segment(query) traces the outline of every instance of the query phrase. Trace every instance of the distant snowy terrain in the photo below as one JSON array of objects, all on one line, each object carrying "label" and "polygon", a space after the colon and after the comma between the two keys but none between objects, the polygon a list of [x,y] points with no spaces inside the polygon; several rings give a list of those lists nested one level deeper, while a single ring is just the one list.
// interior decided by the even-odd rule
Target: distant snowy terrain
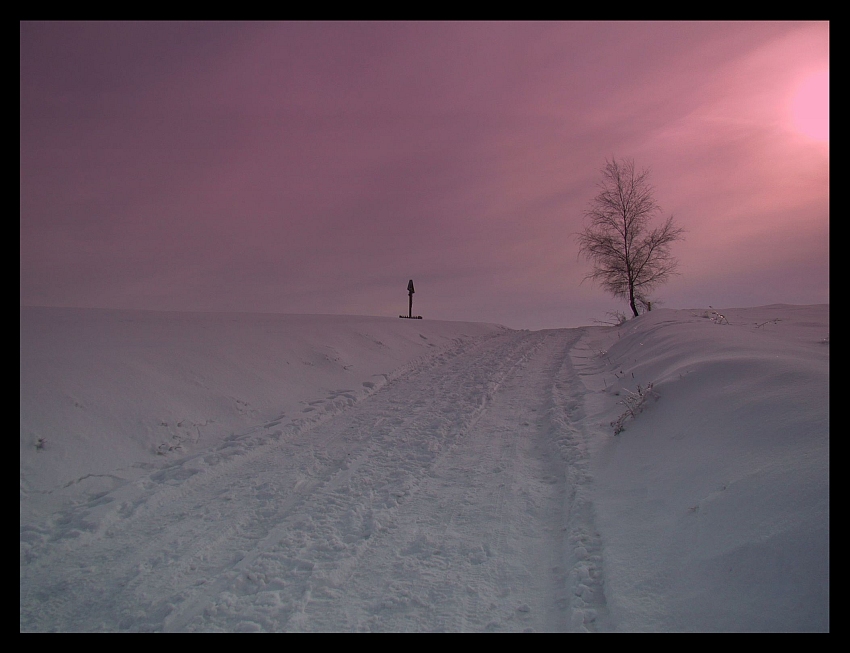
[{"label": "distant snowy terrain", "polygon": [[499,325],[349,316],[169,313],[21,307],[20,420],[20,631],[448,631],[828,631],[829,622],[829,306],[775,306],[744,309],[657,310],[619,326],[518,332]]}]

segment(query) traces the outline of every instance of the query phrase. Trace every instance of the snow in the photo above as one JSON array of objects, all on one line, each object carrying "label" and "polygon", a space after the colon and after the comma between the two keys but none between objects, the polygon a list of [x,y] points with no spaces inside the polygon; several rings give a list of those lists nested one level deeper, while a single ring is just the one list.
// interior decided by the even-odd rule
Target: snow
[{"label": "snow", "polygon": [[[20,385],[20,631],[297,632],[570,632],[828,632],[829,626],[829,306],[775,305],[740,309],[656,310],[620,325],[525,332],[490,324],[362,316],[183,313],[22,307]],[[612,425],[641,390],[642,403],[617,435]]]}]

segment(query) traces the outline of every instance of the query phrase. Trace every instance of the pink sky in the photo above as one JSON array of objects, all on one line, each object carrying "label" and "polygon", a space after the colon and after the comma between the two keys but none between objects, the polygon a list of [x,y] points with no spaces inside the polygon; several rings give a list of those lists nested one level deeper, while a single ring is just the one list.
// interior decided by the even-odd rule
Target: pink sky
[{"label": "pink sky", "polygon": [[578,258],[575,238],[607,157],[633,158],[638,167],[651,168],[657,201],[687,230],[687,240],[675,247],[682,273],[653,294],[665,307],[676,308],[829,302],[828,22],[683,22],[77,23],[21,23],[20,304],[154,309],[393,315],[407,313],[407,279],[415,280],[414,312],[427,318],[496,322],[520,329],[587,325],[627,306],[582,279],[589,267]]}]

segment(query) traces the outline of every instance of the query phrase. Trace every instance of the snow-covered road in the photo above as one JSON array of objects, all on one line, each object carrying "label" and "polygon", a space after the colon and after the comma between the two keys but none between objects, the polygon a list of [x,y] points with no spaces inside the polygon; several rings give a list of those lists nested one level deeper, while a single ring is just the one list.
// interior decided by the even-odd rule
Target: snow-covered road
[{"label": "snow-covered road", "polygon": [[218,447],[186,457],[88,503],[68,507],[42,523],[21,528],[27,551],[21,567],[21,631],[140,631],[545,631],[592,630],[605,609],[599,541],[589,511],[583,509],[586,455],[581,430],[583,386],[571,365],[570,350],[583,333],[581,329],[540,331],[508,331],[467,340],[408,366],[379,390],[364,397],[350,387],[337,390],[335,408],[312,422],[284,423],[274,420],[234,436]]}]

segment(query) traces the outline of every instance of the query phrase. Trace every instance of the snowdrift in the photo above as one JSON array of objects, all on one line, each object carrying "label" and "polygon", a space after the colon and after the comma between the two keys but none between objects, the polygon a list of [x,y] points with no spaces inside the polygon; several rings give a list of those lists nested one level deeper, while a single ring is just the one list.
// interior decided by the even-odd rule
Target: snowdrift
[{"label": "snowdrift", "polygon": [[[829,623],[829,306],[777,306],[722,310],[656,310],[615,328],[589,330],[575,355],[588,390],[586,403],[591,444],[597,524],[605,545],[605,584],[612,629],[630,631],[826,631]],[[624,413],[623,397],[651,384],[655,396],[649,396],[637,418],[624,421],[625,431],[614,437],[611,422]]]}]

